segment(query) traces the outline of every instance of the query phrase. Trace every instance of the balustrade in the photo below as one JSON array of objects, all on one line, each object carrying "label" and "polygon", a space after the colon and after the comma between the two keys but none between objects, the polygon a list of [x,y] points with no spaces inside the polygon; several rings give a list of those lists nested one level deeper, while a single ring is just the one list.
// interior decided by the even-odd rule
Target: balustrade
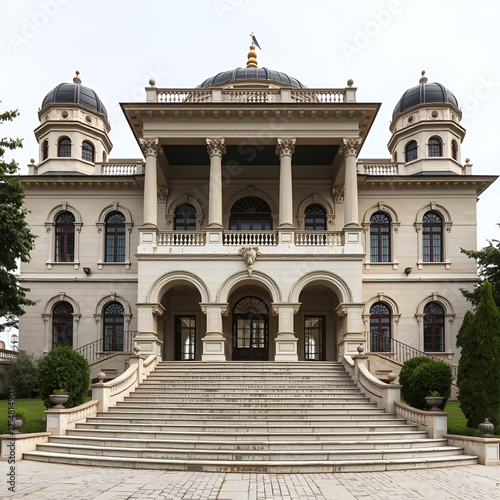
[{"label": "balustrade", "polygon": [[159,232],[157,238],[158,246],[201,246],[205,245],[205,233],[203,232],[177,231],[179,232]]},{"label": "balustrade", "polygon": [[278,238],[277,237],[277,233],[272,231],[253,231],[249,232],[235,231],[225,231],[223,241],[224,245],[255,245],[268,246],[277,245]]},{"label": "balustrade", "polygon": [[295,244],[298,246],[342,246],[342,232],[335,232],[327,231],[329,232],[317,231],[295,231]]}]

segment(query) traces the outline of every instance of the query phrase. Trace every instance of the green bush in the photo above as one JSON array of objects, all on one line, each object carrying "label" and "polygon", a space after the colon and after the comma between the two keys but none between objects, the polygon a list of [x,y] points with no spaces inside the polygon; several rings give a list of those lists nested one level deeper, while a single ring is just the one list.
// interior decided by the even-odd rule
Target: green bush
[{"label": "green bush", "polygon": [[16,389],[16,397],[23,398],[37,397],[38,393],[37,381],[38,359],[31,355],[24,353],[19,353],[16,359],[12,364],[6,373],[8,385]]},{"label": "green bush", "polygon": [[410,388],[409,380],[413,372],[420,364],[425,363],[432,361],[431,358],[421,356],[419,357],[415,357],[408,360],[404,363],[399,375],[399,382],[401,386],[401,397],[408,405],[415,406],[411,403],[412,399],[412,394]]},{"label": "green bush", "polygon": [[88,362],[83,356],[73,350],[71,346],[67,346],[63,347],[59,346],[51,351],[40,359],[39,364],[38,381],[40,397],[44,402],[46,408],[53,406],[49,399],[49,395],[54,393],[58,389],[65,388],[69,397],[65,407],[69,408],[83,403],[85,399],[90,383],[90,370]]},{"label": "green bush", "polygon": [[402,368],[399,379],[402,386],[401,394],[403,398],[409,405],[419,409],[426,410],[431,408],[424,399],[432,392],[435,391],[441,396],[445,398],[440,408],[444,407],[450,395],[451,390],[452,376],[451,368],[448,364],[425,357],[417,357],[407,361]]}]

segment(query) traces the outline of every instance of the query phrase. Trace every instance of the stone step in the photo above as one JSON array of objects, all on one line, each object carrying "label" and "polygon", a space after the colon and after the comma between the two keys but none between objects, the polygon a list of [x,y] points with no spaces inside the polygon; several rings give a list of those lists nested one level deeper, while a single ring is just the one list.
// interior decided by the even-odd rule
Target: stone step
[{"label": "stone step", "polygon": [[145,468],[150,469],[229,472],[247,472],[300,473],[316,472],[323,473],[398,470],[404,469],[441,467],[477,464],[477,457],[464,455],[428,457],[424,458],[420,457],[401,459],[395,459],[335,461],[267,461],[230,461],[184,460],[148,459],[124,457],[116,458],[70,454],[62,454],[36,451],[23,454],[25,458],[44,462],[74,464],[90,466],[105,467]]},{"label": "stone step", "polygon": [[156,401],[160,402],[162,401],[183,402],[196,404],[205,403],[235,403],[246,402],[250,403],[269,402],[275,401],[279,403],[288,402],[294,404],[300,401],[306,403],[313,401],[320,403],[336,402],[339,403],[358,402],[363,403],[368,401],[368,398],[360,394],[352,395],[347,394],[339,395],[331,394],[317,395],[313,393],[303,394],[281,394],[277,392],[267,393],[262,393],[257,396],[251,395],[217,394],[219,393],[185,395],[187,394],[154,394],[151,396],[147,393],[138,393],[137,391],[127,397],[127,400],[135,400],[146,399],[151,402]]},{"label": "stone step", "polygon": [[[312,432],[304,433],[299,428],[299,432],[255,432],[251,430],[243,433],[233,433],[226,431],[200,433],[187,431],[181,432],[169,430],[139,430],[136,426],[131,429],[80,428],[82,424],[77,424],[77,428],[67,431],[67,435],[74,436],[98,436],[105,440],[109,438],[133,438],[154,441],[158,439],[193,440],[219,441],[223,440],[230,441],[251,443],[255,441],[289,441],[292,448],[295,441],[353,441],[352,434],[344,432],[324,432],[320,434]],[[388,429],[384,430],[357,433],[355,439],[359,441],[384,440],[394,440],[421,439],[429,437],[424,431],[413,430],[397,431]]]},{"label": "stone step", "polygon": [[[345,410],[354,409],[376,409],[376,403],[366,402],[362,403],[356,402],[335,402],[331,401],[321,403],[315,402],[297,402],[292,405],[286,401],[273,401],[272,404],[268,401],[264,402],[254,402],[250,403],[246,402],[234,403],[229,404],[226,402],[211,402],[209,406],[216,410],[233,408],[235,409],[239,408],[252,410],[256,409],[273,410],[280,409],[298,411],[302,410],[315,409],[336,410],[341,409]],[[125,404],[132,405],[135,403],[138,407],[153,406],[160,409],[172,408],[183,409],[193,408],[198,411],[203,407],[198,404],[193,407],[194,401],[189,401],[186,403],[176,403],[168,401],[165,399],[159,399],[153,398],[125,398]],[[209,410],[208,406],[203,408],[204,412]]]},{"label": "stone step", "polygon": [[[105,441],[106,445],[129,448],[168,448],[201,450],[205,449],[226,450],[255,450],[290,450],[293,445],[293,450],[360,450],[394,448],[404,449],[411,448],[425,448],[446,446],[448,442],[444,439],[414,439],[403,441],[399,439],[393,440],[363,440],[323,441],[319,440],[315,441],[308,440],[304,441],[297,440],[292,443],[288,441],[280,441],[256,440],[249,442],[239,441],[193,440],[189,441],[172,439],[166,440],[156,439],[150,442],[146,442],[142,439],[124,438],[112,438],[108,437]],[[99,437],[64,435],[66,436],[52,436],[50,442],[69,445],[73,444],[93,446],[103,446],[103,440]]]},{"label": "stone step", "polygon": [[357,389],[348,388],[341,390],[335,389],[301,388],[291,388],[293,387],[281,388],[272,387],[268,388],[259,388],[247,387],[243,389],[239,388],[224,388],[214,387],[203,389],[187,386],[183,387],[167,386],[142,386],[136,389],[135,394],[161,393],[189,395],[212,394],[225,394],[234,395],[235,393],[242,394],[301,394],[330,395],[341,396],[345,395],[350,396],[360,396],[361,392]]}]

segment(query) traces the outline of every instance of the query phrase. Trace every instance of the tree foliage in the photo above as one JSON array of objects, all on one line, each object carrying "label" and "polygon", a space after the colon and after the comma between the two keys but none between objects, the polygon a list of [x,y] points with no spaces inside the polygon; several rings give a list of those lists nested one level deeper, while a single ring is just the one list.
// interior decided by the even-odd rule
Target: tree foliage
[{"label": "tree foliage", "polygon": [[500,240],[490,240],[488,245],[480,250],[476,251],[461,249],[461,252],[476,260],[478,265],[478,272],[480,279],[479,285],[472,291],[462,289],[461,291],[465,298],[469,301],[476,307],[479,305],[481,293],[481,285],[488,280],[492,285],[492,294],[496,305],[500,308]]},{"label": "tree foliage", "polygon": [[[18,139],[0,138],[0,331],[8,327],[17,327],[17,317],[24,314],[24,307],[35,304],[25,296],[28,289],[21,287],[15,273],[18,259],[28,263],[30,251],[33,249],[35,236],[30,231],[26,221],[26,211],[22,206],[24,198],[23,188],[17,175],[18,171],[18,164],[13,160],[6,162],[4,156],[7,150],[13,150],[22,146],[22,140]],[[7,111],[0,114],[0,125],[7,121],[11,121],[18,115],[18,111]]]},{"label": "tree foliage", "polygon": [[457,384],[459,389],[459,399],[461,408],[467,419],[467,425],[471,428],[476,428],[486,417],[497,426],[500,422],[500,312],[493,299],[492,291],[493,287],[491,283],[487,281],[480,288],[480,301],[475,314],[467,312],[457,337],[457,347],[461,347],[461,356],[458,368]]},{"label": "tree foliage", "polygon": [[38,360],[33,354],[29,355],[25,353],[19,353],[17,357],[8,370],[6,374],[7,380],[10,387],[15,387],[16,391],[16,396],[20,398],[28,398],[36,396],[38,391],[37,380]]},{"label": "tree foliage", "polygon": [[40,397],[48,409],[51,405],[49,395],[54,393],[55,390],[65,388],[69,397],[65,406],[68,408],[79,405],[83,403],[87,394],[90,384],[90,370],[88,362],[82,355],[74,351],[71,346],[60,346],[53,349],[39,360],[38,385]]},{"label": "tree foliage", "polygon": [[432,392],[435,391],[445,398],[441,406],[443,409],[450,395],[452,379],[451,367],[447,364],[427,357],[415,357],[405,362],[399,376],[399,381],[402,386],[401,393],[404,400],[409,405],[419,409],[426,410],[431,408],[424,399]]}]

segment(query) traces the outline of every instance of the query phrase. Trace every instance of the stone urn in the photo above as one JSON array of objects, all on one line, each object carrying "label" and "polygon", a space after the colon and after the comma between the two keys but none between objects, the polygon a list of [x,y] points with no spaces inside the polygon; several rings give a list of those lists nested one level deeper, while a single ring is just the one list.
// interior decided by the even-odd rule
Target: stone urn
[{"label": "stone urn", "polygon": [[19,433],[18,429],[23,425],[23,421],[19,418],[15,418],[8,421],[8,426],[10,434],[17,434]]},{"label": "stone urn", "polygon": [[64,405],[67,401],[69,399],[69,395],[61,394],[53,394],[49,396],[50,401],[55,405],[51,408],[54,409],[65,409]]},{"label": "stone urn", "polygon": [[445,398],[442,396],[427,396],[429,397],[425,397],[426,402],[431,406],[431,410],[429,411],[443,411],[438,407],[441,406]]},{"label": "stone urn", "polygon": [[490,422],[488,418],[485,418],[483,423],[481,423],[477,426],[482,434],[482,437],[486,438],[490,438],[494,436],[492,434],[494,431],[494,424]]}]

